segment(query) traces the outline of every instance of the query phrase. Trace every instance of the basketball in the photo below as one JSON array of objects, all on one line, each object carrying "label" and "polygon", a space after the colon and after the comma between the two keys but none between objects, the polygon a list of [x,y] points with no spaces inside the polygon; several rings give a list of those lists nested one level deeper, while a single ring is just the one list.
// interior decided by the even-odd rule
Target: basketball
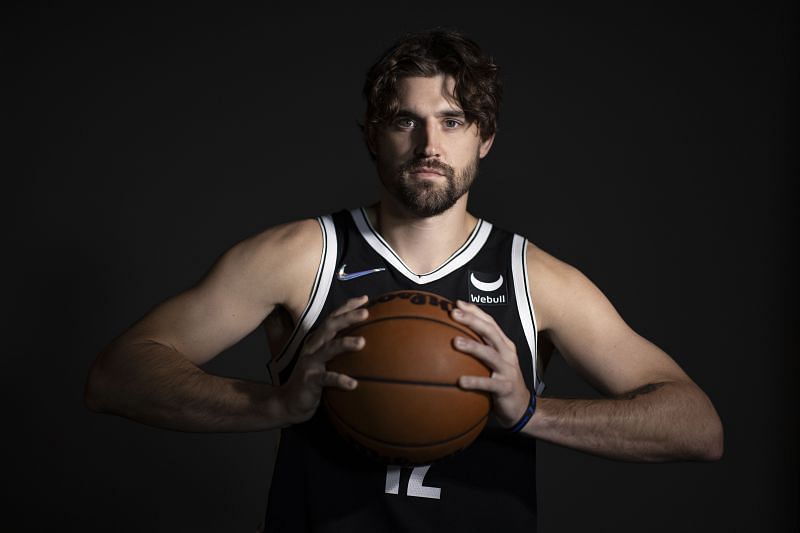
[{"label": "basketball", "polygon": [[458,380],[461,375],[491,376],[490,369],[473,356],[456,350],[451,343],[458,334],[482,342],[475,332],[451,319],[450,312],[454,306],[453,302],[436,294],[419,291],[397,291],[378,296],[365,304],[370,314],[366,320],[340,332],[339,336],[364,336],[365,344],[361,350],[339,354],[326,365],[329,370],[346,374],[358,380],[358,387],[351,391],[329,388],[324,391],[324,402],[331,422],[343,436],[374,457],[395,464],[426,464],[454,453],[470,445],[486,424],[491,405],[489,393],[459,389]]}]

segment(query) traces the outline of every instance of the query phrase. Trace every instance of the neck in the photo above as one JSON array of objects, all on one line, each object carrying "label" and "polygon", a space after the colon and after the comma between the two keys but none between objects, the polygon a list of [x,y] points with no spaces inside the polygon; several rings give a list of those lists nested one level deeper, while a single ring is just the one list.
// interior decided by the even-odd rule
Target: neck
[{"label": "neck", "polygon": [[425,274],[435,269],[445,262],[467,239],[477,224],[477,219],[466,210],[468,194],[463,195],[450,209],[436,216],[422,218],[411,214],[385,193],[380,202],[367,208],[367,214],[373,226],[412,271],[418,274]]}]

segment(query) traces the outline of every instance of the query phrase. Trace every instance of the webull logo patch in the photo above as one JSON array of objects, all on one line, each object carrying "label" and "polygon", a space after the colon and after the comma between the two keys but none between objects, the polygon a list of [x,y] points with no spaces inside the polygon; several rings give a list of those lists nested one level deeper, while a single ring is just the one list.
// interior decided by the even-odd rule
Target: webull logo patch
[{"label": "webull logo patch", "polygon": [[504,276],[499,273],[485,273],[470,270],[469,274],[468,289],[469,301],[474,304],[481,305],[507,305],[507,290]]}]

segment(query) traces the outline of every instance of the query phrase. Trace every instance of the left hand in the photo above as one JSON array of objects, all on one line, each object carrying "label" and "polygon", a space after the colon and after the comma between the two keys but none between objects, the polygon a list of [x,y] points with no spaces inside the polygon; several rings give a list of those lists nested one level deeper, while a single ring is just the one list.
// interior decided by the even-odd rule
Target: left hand
[{"label": "left hand", "polygon": [[485,391],[492,394],[494,413],[503,427],[510,428],[524,415],[530,400],[530,394],[521,372],[514,343],[507,337],[493,318],[474,304],[458,300],[451,314],[456,321],[467,326],[481,336],[486,344],[482,344],[466,337],[458,336],[454,339],[454,346],[458,350],[471,355],[483,362],[492,372],[490,377],[468,376],[460,376],[459,386],[465,389]]}]

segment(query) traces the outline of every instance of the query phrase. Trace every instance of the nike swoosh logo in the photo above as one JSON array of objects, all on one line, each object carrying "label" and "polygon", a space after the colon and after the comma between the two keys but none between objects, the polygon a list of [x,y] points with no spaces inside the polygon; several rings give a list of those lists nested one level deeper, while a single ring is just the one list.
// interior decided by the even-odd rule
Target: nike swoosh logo
[{"label": "nike swoosh logo", "polygon": [[484,292],[492,292],[496,290],[502,286],[503,282],[503,276],[500,274],[499,279],[493,282],[482,282],[477,279],[473,272],[470,276],[470,281],[474,287]]},{"label": "nike swoosh logo", "polygon": [[337,273],[337,279],[343,281],[347,281],[378,272],[384,271],[387,269],[384,267],[376,268],[367,270],[349,273],[345,273],[346,264],[343,264]]}]

